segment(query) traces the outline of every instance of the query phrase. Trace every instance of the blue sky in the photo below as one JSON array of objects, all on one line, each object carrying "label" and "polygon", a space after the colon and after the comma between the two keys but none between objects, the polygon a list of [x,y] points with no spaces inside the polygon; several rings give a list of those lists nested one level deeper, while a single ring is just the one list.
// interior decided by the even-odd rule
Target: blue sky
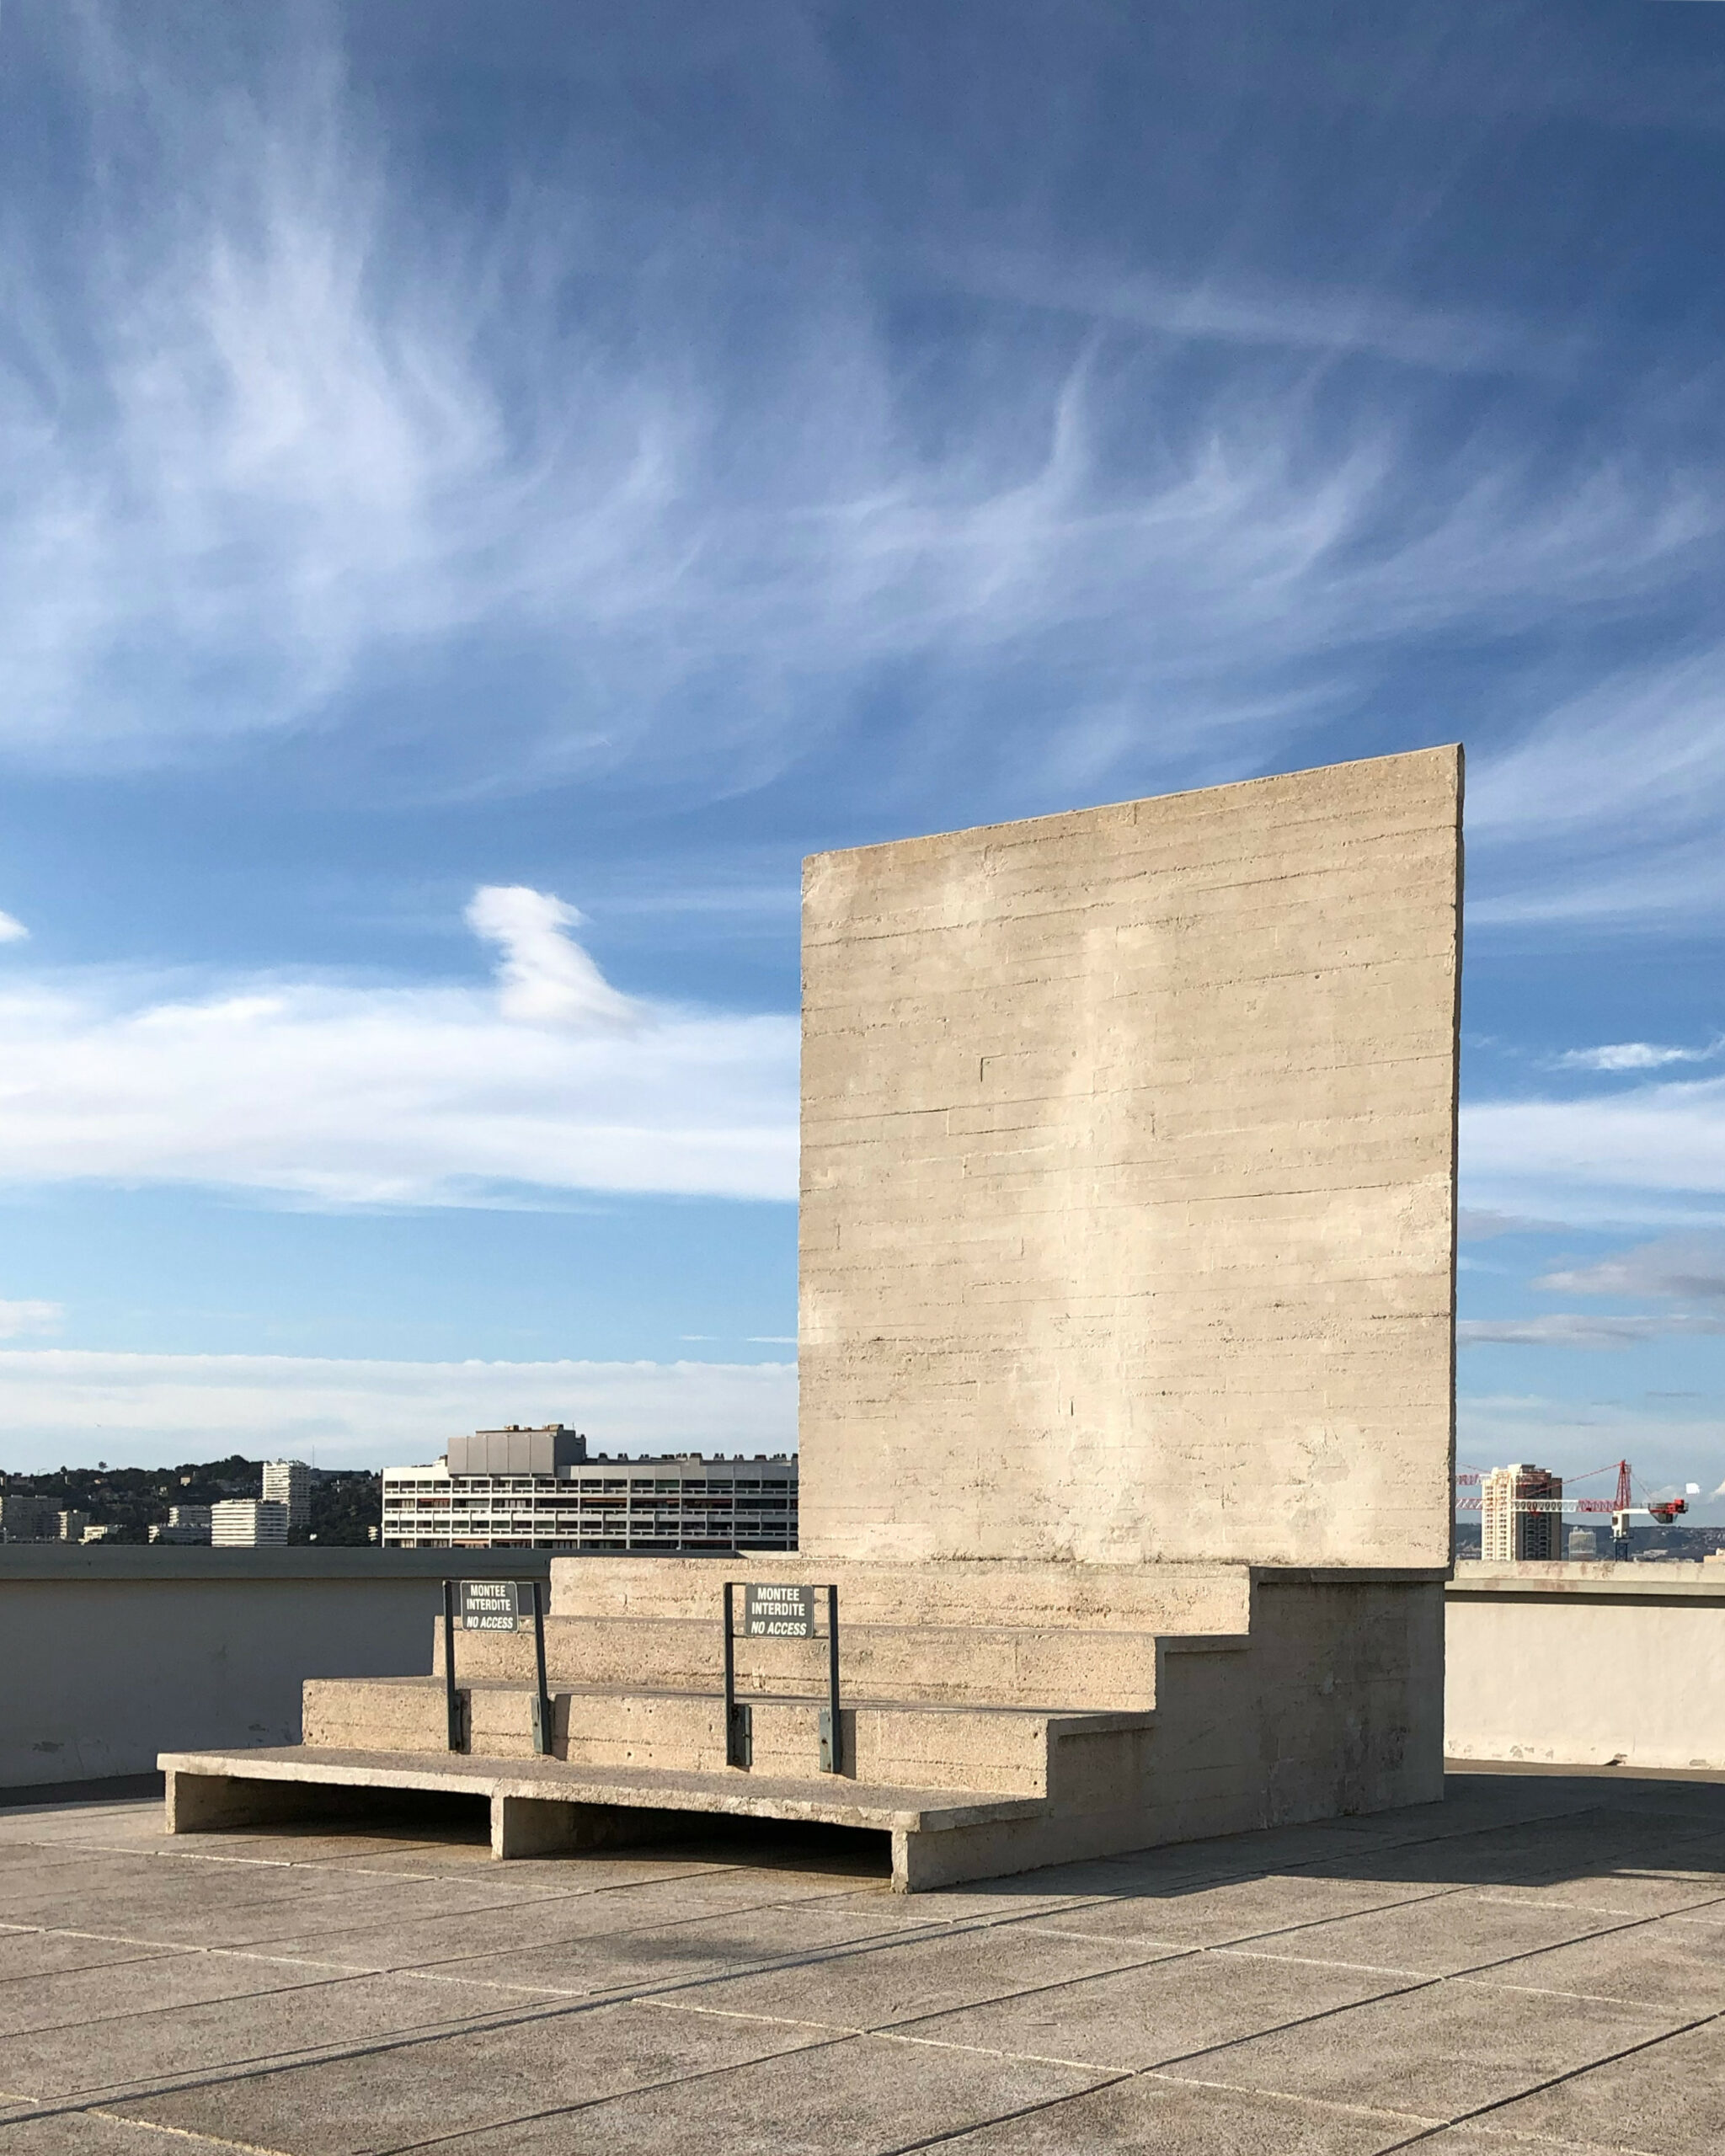
[{"label": "blue sky", "polygon": [[777,1445],[791,1439],[798,862],[807,851],[1461,739],[1470,755],[1461,1454],[1474,1465],[1532,1456],[1577,1474],[1627,1450],[1648,1486],[1725,1481],[1725,8],[1703,4],[456,4],[116,8],[13,1],[0,19],[0,1429],[8,1465],[293,1449],[330,1464],[423,1457],[464,1422],[564,1417],[615,1445]]}]

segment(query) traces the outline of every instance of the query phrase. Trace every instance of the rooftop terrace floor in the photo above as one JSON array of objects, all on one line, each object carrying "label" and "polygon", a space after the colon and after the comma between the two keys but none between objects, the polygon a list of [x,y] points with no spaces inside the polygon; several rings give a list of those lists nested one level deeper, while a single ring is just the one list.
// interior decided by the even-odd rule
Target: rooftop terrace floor
[{"label": "rooftop terrace floor", "polygon": [[652,1853],[493,1863],[478,1815],[377,1813],[351,1824],[169,1839],[156,1803],[83,1801],[0,1811],[0,2143],[8,2156],[165,2156],[173,2148],[323,2156],[433,2148],[441,2156],[911,2151],[1001,2156],[1141,2150],[1163,2156],[1370,2156],[1415,2146],[1439,2156],[1557,2156],[1606,2150],[1674,2156],[1725,2148],[1725,1784],[1715,1780],[1457,1774],[1442,1806],[1062,1867],[988,1886],[895,1898],[871,1842],[749,1823]]}]

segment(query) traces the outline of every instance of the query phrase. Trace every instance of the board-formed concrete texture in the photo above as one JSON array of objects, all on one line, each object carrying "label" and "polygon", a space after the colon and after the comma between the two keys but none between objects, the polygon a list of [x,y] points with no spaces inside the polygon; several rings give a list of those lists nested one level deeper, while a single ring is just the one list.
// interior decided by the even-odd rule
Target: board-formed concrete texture
[{"label": "board-formed concrete texture", "polygon": [[819,1556],[1006,1557],[1118,1563],[1181,1557],[1290,1564],[1446,1566],[1450,1562],[1455,1144],[1460,965],[1461,750],[1448,747],[990,828],[814,857],[805,866],[799,1424],[802,1547]]},{"label": "board-formed concrete texture", "polygon": [[[301,1746],[166,1755],[171,1832],[256,1825],[381,1787],[483,1800],[499,1858],[619,1845],[694,1816],[826,1823],[875,1837],[904,1892],[1199,1838],[1423,1803],[1442,1790],[1443,1578],[1450,1557],[1461,751],[1450,749],[814,860],[808,869],[802,1260],[803,1548],[796,1556],[558,1559],[545,1630],[551,1753],[537,1752],[531,1633],[457,1635],[456,1749],[441,1660],[415,1678],[307,1685]],[[726,1729],[721,1609],[725,1580],[833,1587],[840,1604],[838,1770],[823,1742],[827,1641],[740,1638],[734,1673],[747,1731]]]}]

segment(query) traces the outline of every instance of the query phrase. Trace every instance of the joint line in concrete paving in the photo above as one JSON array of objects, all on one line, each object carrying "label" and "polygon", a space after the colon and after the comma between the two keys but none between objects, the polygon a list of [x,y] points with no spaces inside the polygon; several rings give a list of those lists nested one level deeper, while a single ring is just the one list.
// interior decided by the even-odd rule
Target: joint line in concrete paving
[{"label": "joint line in concrete paving", "polygon": [[961,2127],[894,2145],[891,2148],[878,2152],[878,2156],[917,2156],[917,2153],[948,2145],[972,2135],[1057,2109],[1064,2104],[1094,2095],[1100,2091],[1135,2078],[1129,2074],[1108,2074],[1085,2089],[1035,2100],[969,2123]]},{"label": "joint line in concrete paving", "polygon": [[238,2156],[293,2156],[293,2153],[152,2121],[92,2106],[79,2115],[104,2120],[136,2131],[151,2132],[201,2146],[237,2152]]},{"label": "joint line in concrete paving", "polygon": [[[1725,2014],[1716,2011],[1552,2075],[1525,2089],[1459,2113],[1381,2152],[1377,2156],[1397,2156],[1397,2151],[1417,2146],[1436,2132],[1445,2132],[1583,2076],[1724,2020]],[[1616,2156],[1653,2156],[1653,2152],[1639,2152],[1620,2146]]]}]

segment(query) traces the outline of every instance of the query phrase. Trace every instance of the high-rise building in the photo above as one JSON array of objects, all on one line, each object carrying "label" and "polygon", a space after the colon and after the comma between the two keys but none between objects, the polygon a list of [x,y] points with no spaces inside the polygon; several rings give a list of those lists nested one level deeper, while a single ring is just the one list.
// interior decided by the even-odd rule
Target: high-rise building
[{"label": "high-rise building", "polygon": [[1562,1478],[1533,1464],[1515,1463],[1487,1474],[1482,1486],[1482,1559],[1487,1561],[1556,1561],[1562,1554]]},{"label": "high-rise building", "polygon": [[288,1508],[286,1502],[274,1500],[236,1499],[217,1502],[211,1507],[211,1541],[216,1547],[284,1546],[288,1534]]},{"label": "high-rise building", "polygon": [[1599,1557],[1599,1536],[1597,1531],[1590,1528],[1577,1527],[1569,1529],[1566,1541],[1566,1556],[1570,1561],[1592,1561]]},{"label": "high-rise building", "polygon": [[88,1511],[75,1509],[59,1511],[56,1515],[57,1539],[61,1542],[76,1543],[83,1542],[92,1518]]},{"label": "high-rise building", "polygon": [[264,1464],[261,1496],[264,1499],[285,1503],[287,1508],[290,1529],[307,1526],[310,1516],[310,1470],[307,1463],[296,1460],[277,1460]]},{"label": "high-rise building", "polygon": [[382,1544],[387,1547],[535,1547],[571,1554],[586,1551],[656,1552],[791,1550],[797,1546],[798,1462],[793,1456],[705,1460],[701,1456],[587,1459],[584,1438],[559,1425],[540,1429],[483,1432],[451,1441],[448,1454],[431,1466],[385,1470],[382,1480]]}]

